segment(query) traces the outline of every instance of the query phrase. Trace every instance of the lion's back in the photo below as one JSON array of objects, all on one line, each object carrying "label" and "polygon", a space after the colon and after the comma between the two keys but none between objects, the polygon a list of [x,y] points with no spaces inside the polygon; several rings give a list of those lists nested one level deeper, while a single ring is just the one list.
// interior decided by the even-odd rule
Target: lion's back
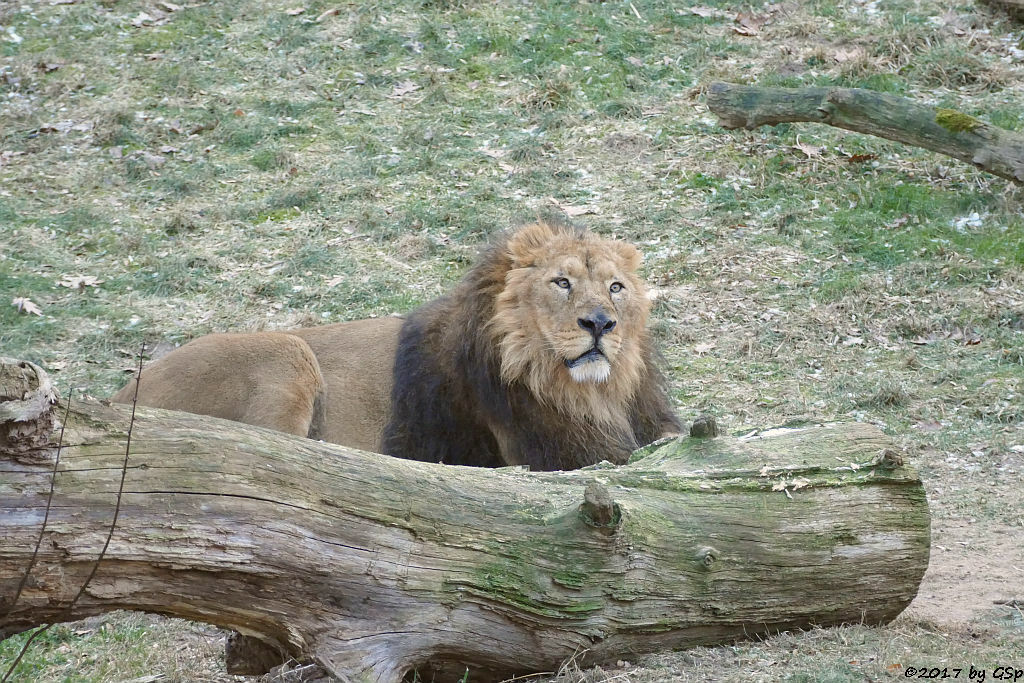
[{"label": "lion's back", "polygon": [[317,358],[326,388],[326,413],[319,437],[329,442],[369,451],[380,452],[381,438],[391,410],[392,370],[403,320],[397,317],[381,317],[293,330],[288,332],[307,343]]},{"label": "lion's back", "polygon": [[[139,405],[212,416],[304,436],[308,434],[316,404],[323,389],[319,365],[313,352],[303,340],[286,333],[267,332],[263,333],[221,333],[202,336],[182,346],[143,368],[138,391]],[[134,379],[110,398],[114,402],[131,403],[136,396]]]}]

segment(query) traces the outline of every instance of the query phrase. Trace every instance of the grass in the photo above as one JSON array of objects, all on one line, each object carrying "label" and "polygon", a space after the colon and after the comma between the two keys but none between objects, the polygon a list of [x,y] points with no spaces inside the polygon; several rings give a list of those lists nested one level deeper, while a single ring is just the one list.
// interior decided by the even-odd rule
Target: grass
[{"label": "grass", "polygon": [[[1024,431],[1024,222],[1020,189],[956,161],[887,141],[807,124],[726,133],[703,106],[703,87],[717,79],[768,85],[866,87],[920,99],[1019,132],[1024,126],[1020,28],[991,7],[935,2],[745,4],[708,1],[698,8],[662,0],[499,3],[399,0],[367,4],[223,0],[169,8],[136,0],[98,3],[8,3],[0,16],[0,352],[47,366],[60,384],[104,397],[120,385],[141,341],[178,343],[210,331],[276,329],[405,311],[436,296],[456,281],[489,234],[562,206],[587,211],[579,220],[600,232],[636,242],[645,254],[645,274],[660,293],[653,314],[676,400],[684,417],[711,410],[730,432],[798,421],[859,419],[878,423],[912,454],[924,475],[939,544],[957,545],[952,524],[973,519],[972,538],[1024,527],[1020,490]],[[913,616],[882,629],[855,627],[651,658],[627,670],[631,679],[845,680],[900,676],[889,665],[1019,662],[1021,625],[994,611],[964,631]],[[118,616],[99,632],[60,627],[36,646],[17,680],[121,680],[155,671],[180,679],[225,677],[201,627]],[[75,289],[58,284],[66,275],[91,276],[103,282]],[[735,31],[740,12],[758,16],[755,36]],[[43,314],[20,313],[8,302],[28,297]],[[182,661],[176,633],[197,657]],[[582,670],[572,680],[603,680],[595,670]],[[0,663],[10,660],[14,639],[0,646]],[[124,669],[102,668],[114,657]]]}]

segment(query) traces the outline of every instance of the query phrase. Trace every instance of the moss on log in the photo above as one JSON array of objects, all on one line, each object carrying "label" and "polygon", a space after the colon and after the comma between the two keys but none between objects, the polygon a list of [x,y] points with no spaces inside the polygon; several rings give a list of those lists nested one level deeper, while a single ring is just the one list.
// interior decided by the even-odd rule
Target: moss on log
[{"label": "moss on log", "polygon": [[814,625],[888,622],[914,598],[929,557],[929,519],[925,494],[915,471],[902,464],[889,439],[869,424],[827,425],[733,437],[672,439],[642,450],[625,466],[600,465],[572,472],[475,469],[399,460],[201,416],[140,408],[134,426],[117,524],[98,570],[78,602],[71,604],[107,539],[121,480],[130,407],[75,401],[68,416],[51,505],[38,556],[17,602],[13,599],[33,554],[46,511],[57,438],[52,424],[38,423],[49,438],[26,445],[0,446],[0,636],[49,621],[75,619],[115,609],[136,609],[214,623],[265,641],[293,655],[312,657],[340,677],[365,681],[399,681],[408,670],[431,663],[471,666],[477,680],[553,669],[573,654],[593,664],[641,653],[725,642]]}]

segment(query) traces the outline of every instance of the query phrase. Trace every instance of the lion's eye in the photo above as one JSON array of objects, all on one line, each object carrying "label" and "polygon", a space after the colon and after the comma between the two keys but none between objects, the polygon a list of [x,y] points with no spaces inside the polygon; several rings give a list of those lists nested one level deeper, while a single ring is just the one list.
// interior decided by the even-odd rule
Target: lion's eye
[{"label": "lion's eye", "polygon": [[571,285],[570,281],[567,278],[561,277],[559,278],[555,278],[552,282],[562,289],[569,289]]},{"label": "lion's eye", "polygon": [[624,289],[624,287],[621,283],[617,282],[613,282],[610,286],[610,292],[614,294],[614,293],[618,293]]}]

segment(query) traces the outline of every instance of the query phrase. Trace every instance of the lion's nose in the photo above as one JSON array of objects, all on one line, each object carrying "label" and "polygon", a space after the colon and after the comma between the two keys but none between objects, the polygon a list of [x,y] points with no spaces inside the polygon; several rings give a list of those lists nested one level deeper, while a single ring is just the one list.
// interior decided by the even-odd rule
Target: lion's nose
[{"label": "lion's nose", "polygon": [[616,321],[608,317],[603,309],[598,308],[585,317],[577,319],[578,324],[582,329],[586,330],[593,336],[595,343],[600,340],[601,336],[610,331],[616,326]]}]

